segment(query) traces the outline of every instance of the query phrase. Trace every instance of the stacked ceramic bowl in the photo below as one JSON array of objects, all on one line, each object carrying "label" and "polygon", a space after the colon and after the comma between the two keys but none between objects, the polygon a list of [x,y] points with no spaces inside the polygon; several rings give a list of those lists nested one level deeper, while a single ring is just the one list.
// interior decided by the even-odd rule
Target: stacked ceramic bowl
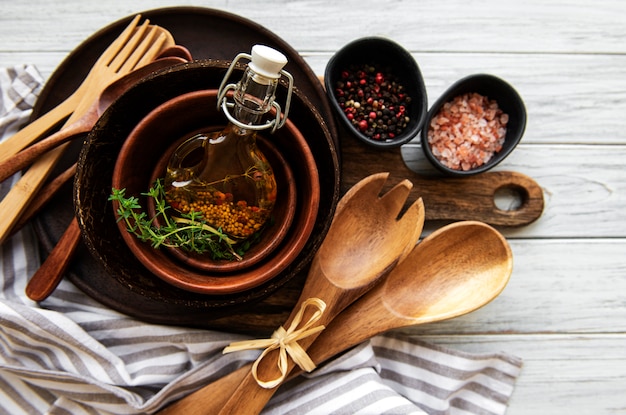
[{"label": "stacked ceramic bowl", "polygon": [[[163,293],[162,281],[171,287],[171,292],[188,291],[190,301],[202,295],[202,305],[217,308],[246,303],[266,296],[306,268],[321,243],[330,224],[339,194],[339,169],[335,143],[324,120],[303,94],[294,89],[288,123],[274,134],[259,133],[258,144],[274,167],[279,191],[272,224],[241,261],[212,260],[183,253],[177,250],[156,249],[129,233],[123,221],[117,221],[115,204],[108,200],[112,188],[125,189],[126,197],[133,196],[138,198],[142,206],[149,206],[145,193],[150,189],[155,178],[164,177],[167,160],[177,144],[199,131],[220,128],[227,120],[217,108],[217,89],[229,64],[225,61],[203,60],[171,67],[140,82],[120,98],[101,118],[81,151],[75,185],[75,207],[85,242],[92,254],[118,281],[149,293],[155,286],[166,298],[170,292]],[[281,85],[277,98],[280,103],[286,93],[286,87]]]},{"label": "stacked ceramic bowl", "polygon": [[[164,280],[183,289],[206,294],[233,294],[257,287],[277,276],[297,257],[311,235],[317,216],[320,192],[318,172],[314,157],[304,137],[292,122],[288,122],[272,136],[258,137],[258,145],[268,158],[275,172],[278,191],[277,201],[272,213],[272,222],[260,235],[260,239],[239,259],[213,259],[207,254],[200,255],[188,253],[179,248],[156,248],[127,230],[127,224],[118,216],[117,224],[128,247],[148,270]],[[221,129],[226,119],[217,107],[217,90],[203,90],[184,94],[167,101],[154,109],[132,130],[121,149],[113,171],[113,189],[125,189],[125,197],[136,197],[151,219],[156,214],[150,207],[152,199],[145,195],[154,181],[165,177],[168,161],[177,146],[198,133]],[[112,207],[117,211],[117,203]]]}]

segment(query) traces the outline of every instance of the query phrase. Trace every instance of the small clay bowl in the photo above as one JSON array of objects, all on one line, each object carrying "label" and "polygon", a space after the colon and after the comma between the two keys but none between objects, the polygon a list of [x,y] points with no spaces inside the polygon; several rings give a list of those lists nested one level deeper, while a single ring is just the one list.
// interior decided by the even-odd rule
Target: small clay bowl
[{"label": "small clay bowl", "polygon": [[[342,48],[330,59],[326,67],[324,80],[326,92],[337,117],[348,132],[363,142],[376,148],[393,148],[401,146],[416,137],[423,125],[428,106],[426,89],[421,72],[416,62],[410,53],[398,44],[388,39],[379,37],[365,37],[353,41]],[[349,70],[351,65],[359,66],[364,65],[375,65],[386,73],[385,68],[389,68],[388,72],[397,78],[399,83],[405,87],[405,93],[412,99],[405,114],[410,117],[410,121],[404,130],[393,138],[383,139],[375,139],[365,134],[349,120],[342,107],[336,92],[338,82],[342,80],[342,72]]]},{"label": "small clay bowl", "polygon": [[[495,76],[487,74],[475,74],[464,78],[456,82],[439,97],[429,110],[426,121],[421,133],[421,145],[426,158],[440,171],[449,176],[456,176],[460,177],[469,176],[488,171],[504,160],[514,149],[522,138],[526,124],[527,116],[524,103],[517,91],[509,84],[503,80]],[[441,162],[433,153],[431,146],[428,141],[428,133],[432,120],[439,112],[446,102],[450,102],[456,97],[468,93],[477,93],[497,102],[499,108],[508,116],[508,120],[504,142],[500,151],[496,152],[486,163],[468,170],[457,169],[451,168]]]},{"label": "small clay bowl", "polygon": [[[179,288],[197,293],[217,295],[231,294],[246,291],[265,283],[279,274],[294,261],[309,239],[317,217],[320,193],[319,178],[315,161],[306,141],[295,125],[289,121],[270,138],[289,164],[295,178],[299,196],[297,205],[286,209],[294,212],[293,220],[281,242],[271,249],[271,255],[267,255],[255,264],[239,269],[217,272],[203,271],[173,258],[162,250],[151,247],[149,243],[142,242],[127,231],[124,223],[118,222],[118,227],[125,242],[136,258],[157,277]],[[217,109],[217,90],[203,90],[186,93],[162,104],[149,113],[137,126],[122,147],[113,171],[113,188],[126,189],[126,195],[138,197],[142,206],[146,206],[147,198],[143,195],[150,186],[157,165],[174,142],[199,130],[209,130],[225,123],[225,118]],[[274,155],[269,145],[262,149],[268,149],[268,156]],[[268,232],[259,243],[272,234]],[[138,129],[142,134],[134,134]]]},{"label": "small clay bowl", "polygon": [[[272,213],[272,222],[263,231],[262,237],[247,251],[241,260],[213,260],[204,255],[190,253],[177,248],[166,248],[169,253],[184,264],[203,271],[223,273],[237,271],[254,265],[272,253],[273,250],[279,246],[289,230],[294,218],[297,200],[297,194],[295,178],[288,162],[272,143],[262,137],[258,137],[257,145],[267,158],[273,169],[280,193]],[[205,128],[185,136],[174,144],[166,151],[157,164],[151,178],[151,183],[164,178],[169,160],[176,148],[183,142],[199,133],[206,133]],[[150,217],[155,217],[156,211],[154,201],[151,197],[148,201],[147,211]],[[192,101],[183,96],[179,105]],[[158,123],[147,121],[147,128],[150,129],[149,125],[158,126]],[[155,111],[153,114],[161,116],[166,115]],[[171,105],[169,109],[175,109],[176,105]],[[134,138],[129,136],[128,142]],[[141,131],[138,125],[137,132]],[[220,126],[215,130],[221,130]]]}]

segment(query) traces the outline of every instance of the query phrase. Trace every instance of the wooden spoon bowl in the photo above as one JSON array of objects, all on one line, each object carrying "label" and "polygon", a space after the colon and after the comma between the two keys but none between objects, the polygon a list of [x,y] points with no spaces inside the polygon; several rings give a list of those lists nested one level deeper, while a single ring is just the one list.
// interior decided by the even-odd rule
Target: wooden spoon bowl
[{"label": "wooden spoon bowl", "polygon": [[388,330],[449,319],[471,312],[487,304],[500,294],[509,281],[513,266],[512,252],[505,238],[491,226],[476,221],[462,221],[445,226],[434,232],[418,244],[402,263],[391,271],[384,282],[370,291],[335,319],[320,336],[309,352],[318,363],[346,348],[346,340],[342,340],[341,350],[336,344],[339,332],[342,339],[348,339],[348,347]]}]

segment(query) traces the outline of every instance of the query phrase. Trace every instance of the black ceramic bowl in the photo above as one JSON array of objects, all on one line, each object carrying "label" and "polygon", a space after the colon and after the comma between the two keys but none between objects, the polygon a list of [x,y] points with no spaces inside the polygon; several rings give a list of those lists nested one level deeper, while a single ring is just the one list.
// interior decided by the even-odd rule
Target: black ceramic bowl
[{"label": "black ceramic bowl", "polygon": [[[489,170],[504,160],[513,150],[522,138],[525,129],[527,116],[525,106],[517,91],[510,84],[495,76],[487,74],[476,74],[463,78],[455,83],[431,106],[421,133],[421,143],[426,158],[438,169],[447,175],[454,176],[467,176],[477,174]],[[468,93],[477,93],[486,97],[491,100],[495,100],[502,112],[508,115],[508,123],[506,127],[506,134],[501,149],[492,156],[486,163],[468,170],[457,169],[451,168],[444,164],[433,154],[433,150],[428,140],[428,134],[432,120],[446,103],[451,101],[456,97]]]},{"label": "black ceramic bowl", "polygon": [[[424,122],[428,105],[426,91],[423,78],[416,62],[408,51],[396,43],[388,39],[379,37],[365,37],[351,42],[338,51],[330,60],[326,67],[325,74],[325,83],[326,93],[338,118],[348,131],[360,140],[376,148],[394,148],[406,143],[417,136]],[[411,102],[407,105],[406,115],[411,119],[401,133],[392,138],[384,139],[375,139],[367,135],[349,120],[337,96],[337,83],[342,80],[342,72],[349,70],[350,66],[359,67],[363,65],[375,65],[377,69],[382,69],[385,75],[393,75],[405,89],[406,94],[411,98]]]}]

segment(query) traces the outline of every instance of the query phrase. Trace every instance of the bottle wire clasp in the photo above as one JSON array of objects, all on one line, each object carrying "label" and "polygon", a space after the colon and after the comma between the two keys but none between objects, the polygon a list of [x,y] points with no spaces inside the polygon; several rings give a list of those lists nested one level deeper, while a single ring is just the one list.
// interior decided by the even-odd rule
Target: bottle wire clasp
[{"label": "bottle wire clasp", "polygon": [[272,128],[271,133],[284,126],[287,119],[290,107],[293,88],[293,76],[288,72],[281,69],[279,73],[287,79],[287,95],[285,101],[285,107],[283,112],[280,105],[275,99],[271,104],[276,111],[276,115],[274,119],[270,120],[263,124],[253,125],[243,123],[236,119],[231,113],[230,109],[234,107],[236,103],[228,101],[227,93],[231,90],[235,90],[238,84],[232,83],[227,83],[238,62],[242,59],[252,60],[252,55],[245,53],[240,53],[234,58],[229,67],[227,72],[220,85],[218,93],[217,109],[221,107],[223,112],[230,122],[241,128],[245,128],[258,131]]}]

